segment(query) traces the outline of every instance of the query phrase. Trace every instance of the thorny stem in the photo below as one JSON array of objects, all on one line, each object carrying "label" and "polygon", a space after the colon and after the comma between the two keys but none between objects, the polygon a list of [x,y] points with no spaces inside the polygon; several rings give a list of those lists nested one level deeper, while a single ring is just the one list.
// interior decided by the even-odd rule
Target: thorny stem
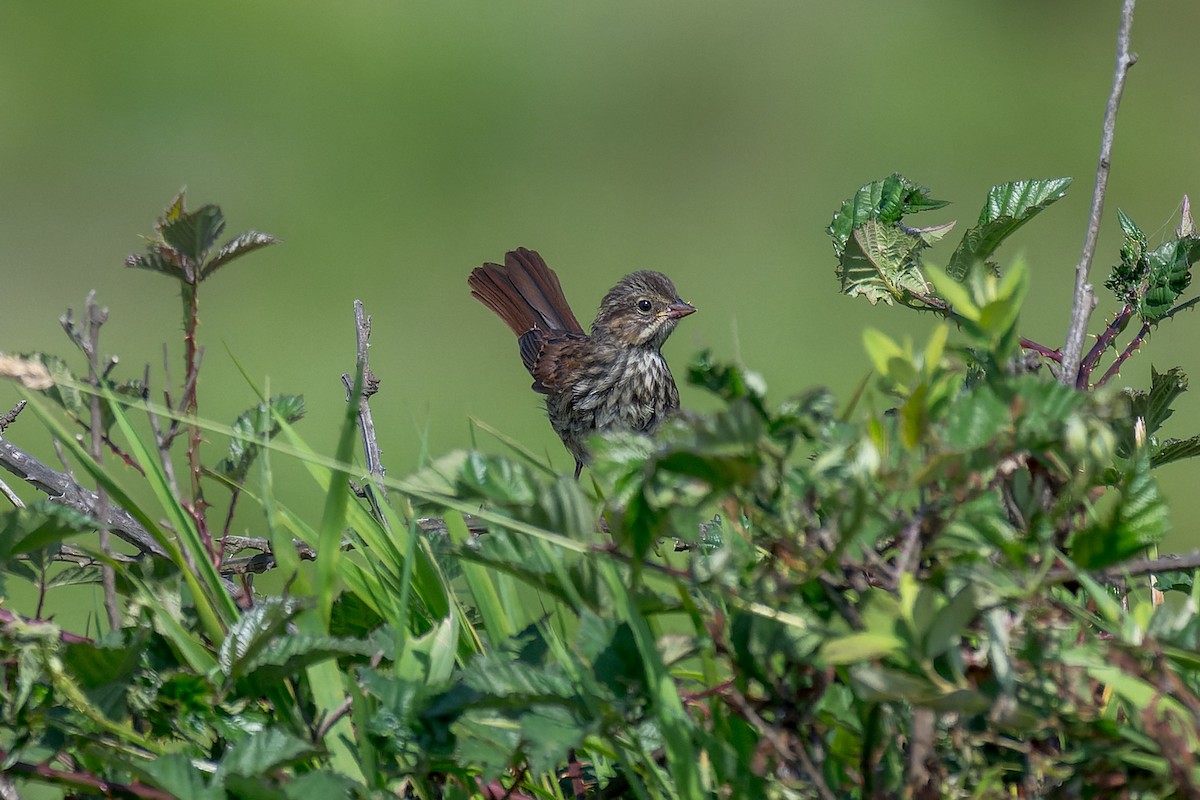
[{"label": "thorny stem", "polygon": [[[1103,353],[1111,346],[1118,335],[1123,332],[1132,316],[1134,309],[1132,304],[1126,303],[1114,319],[1098,337],[1095,344],[1083,359],[1079,367],[1076,388],[1081,389],[1088,389],[1090,377]],[[1106,377],[1101,379],[1102,384],[1108,377],[1106,372]]]},{"label": "thorny stem", "polygon": [[1078,371],[1089,319],[1095,305],[1094,293],[1088,279],[1098,240],[1105,196],[1111,163],[1116,117],[1128,70],[1137,60],[1137,55],[1129,51],[1135,0],[1123,0],[1121,22],[1117,39],[1117,57],[1113,83],[1106,109],[1098,164],[1090,214],[1081,256],[1076,268],[1071,320],[1063,350],[1062,365],[1059,381],[1067,385],[1077,383]]},{"label": "thorny stem", "polygon": [[1135,337],[1128,344],[1096,383],[1096,387],[1102,386],[1119,373],[1122,365],[1131,355],[1139,349],[1151,329],[1151,324],[1146,322]]},{"label": "thorny stem", "polygon": [[[198,310],[198,274],[193,270],[191,275],[192,281],[185,285],[185,387],[180,410],[188,417],[195,418],[198,412],[197,382],[201,349],[197,346]],[[203,494],[200,449],[203,437],[199,426],[193,423],[189,427],[187,454],[191,485],[192,502],[190,511],[196,523],[200,537],[214,563],[219,556],[206,523],[207,504]]]},{"label": "thorny stem", "polygon": [[1062,355],[1060,350],[1051,348],[1024,337],[1020,337],[1019,342],[1022,349],[1034,351],[1043,357],[1057,362],[1061,362]]}]

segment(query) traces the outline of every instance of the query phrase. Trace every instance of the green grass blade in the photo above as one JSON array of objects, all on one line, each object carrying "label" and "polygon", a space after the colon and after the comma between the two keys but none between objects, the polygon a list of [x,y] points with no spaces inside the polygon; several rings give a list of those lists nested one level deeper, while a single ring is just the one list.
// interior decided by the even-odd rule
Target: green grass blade
[{"label": "green grass blade", "polygon": [[166,533],[87,452],[54,415],[47,410],[40,398],[30,393],[23,393],[29,407],[47,429],[74,456],[81,467],[103,488],[114,503],[129,512],[146,529],[179,569],[193,597],[197,612],[207,635],[217,644],[223,639],[225,625],[237,615],[236,607],[203,548],[189,515],[172,493],[155,455],[149,453],[133,431],[119,404],[114,399],[111,404],[119,426],[128,438],[131,452],[146,469],[148,482],[174,522],[181,513],[184,519],[179,528],[181,537],[191,532],[192,538],[187,544],[190,552],[203,555],[192,568],[175,538]]},{"label": "green grass blade", "polygon": [[629,625],[641,657],[648,684],[647,691],[651,697],[665,746],[668,769],[675,783],[675,789],[680,797],[699,800],[705,795],[697,779],[697,758],[690,732],[690,722],[675,682],[662,660],[648,622],[634,605],[632,592],[625,585],[617,568],[611,562],[600,566],[600,573],[607,584],[614,602],[614,613]]}]

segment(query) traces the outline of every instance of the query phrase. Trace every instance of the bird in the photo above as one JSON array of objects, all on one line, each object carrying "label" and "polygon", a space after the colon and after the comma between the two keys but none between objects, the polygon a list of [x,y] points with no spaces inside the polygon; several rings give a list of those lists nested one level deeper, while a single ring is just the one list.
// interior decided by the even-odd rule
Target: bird
[{"label": "bird", "polygon": [[697,309],[680,298],[672,281],[659,271],[639,270],[624,276],[603,298],[589,334],[583,330],[566,299],[557,276],[536,251],[519,247],[507,253],[503,265],[489,262],[475,268],[467,279],[472,295],[501,319],[517,337],[522,362],[533,378],[532,390],[545,396],[546,411],[553,428],[575,460],[575,480],[590,459],[586,441],[594,432],[617,430],[648,432],[679,407],[679,391],[661,349],[679,321]]}]

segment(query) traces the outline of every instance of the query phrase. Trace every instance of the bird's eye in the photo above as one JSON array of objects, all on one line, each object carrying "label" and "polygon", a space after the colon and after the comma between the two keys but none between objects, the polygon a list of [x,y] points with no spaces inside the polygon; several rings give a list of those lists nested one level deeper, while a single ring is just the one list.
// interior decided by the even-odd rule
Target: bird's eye
[{"label": "bird's eye", "polygon": [[652,310],[652,305],[651,301],[645,298],[637,300],[637,306],[639,310],[643,313],[648,313]]}]

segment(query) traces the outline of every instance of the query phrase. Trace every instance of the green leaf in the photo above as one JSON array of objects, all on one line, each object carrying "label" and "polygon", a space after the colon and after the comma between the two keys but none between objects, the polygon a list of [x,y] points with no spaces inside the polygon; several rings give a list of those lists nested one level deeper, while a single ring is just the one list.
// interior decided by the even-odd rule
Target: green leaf
[{"label": "green leaf", "polygon": [[204,774],[193,765],[191,759],[180,753],[171,753],[149,761],[139,761],[131,764],[134,770],[153,785],[164,790],[179,800],[223,800],[225,794],[218,784],[209,785],[204,778]]},{"label": "green leaf", "polygon": [[1151,467],[1156,468],[1176,461],[1195,457],[1200,455],[1200,434],[1186,439],[1167,439],[1155,450],[1151,457]]},{"label": "green leaf", "polygon": [[582,721],[562,707],[546,704],[535,704],[520,716],[520,730],[525,752],[529,758],[531,767],[535,772],[550,773],[562,762],[564,752],[569,749],[581,747],[590,731]]},{"label": "green leaf", "polygon": [[127,680],[137,667],[146,647],[145,637],[138,638],[130,637],[131,641],[124,641],[120,636],[115,639],[96,642],[73,642],[65,648],[64,664],[81,688],[89,689]]},{"label": "green leaf", "polygon": [[351,791],[357,784],[349,778],[329,770],[321,770],[303,774],[284,784],[283,789],[284,796],[289,800],[334,800],[351,797]]},{"label": "green leaf", "polygon": [[949,304],[956,315],[972,322],[977,322],[981,314],[981,309],[978,302],[979,298],[974,297],[970,287],[966,286],[952,278],[936,266],[930,265],[926,269],[937,293]]},{"label": "green leaf", "polygon": [[970,389],[962,392],[949,407],[941,431],[947,446],[962,451],[969,451],[983,446],[1011,424],[1011,413],[1008,403],[1003,399],[987,384],[978,384]]},{"label": "green leaf", "polygon": [[825,664],[836,666],[881,658],[895,653],[904,647],[903,640],[892,634],[864,631],[829,640],[820,648],[819,657]]},{"label": "green leaf", "polygon": [[78,533],[94,531],[97,526],[92,518],[74,509],[46,500],[42,500],[26,508],[0,514],[0,563],[20,555],[24,555],[48,546],[57,544]]},{"label": "green leaf", "polygon": [[265,775],[279,767],[290,763],[313,752],[312,745],[276,727],[271,727],[256,732],[235,743],[220,761],[219,775],[237,775],[247,777],[256,777]]},{"label": "green leaf", "polygon": [[555,668],[548,669],[524,660],[515,660],[506,654],[477,655],[463,670],[462,678],[465,685],[488,697],[491,705],[501,704],[519,707],[526,705],[531,698],[542,699],[572,699],[576,697],[577,691],[573,682],[561,669]]},{"label": "green leaf", "polygon": [[535,500],[535,490],[532,475],[524,465],[507,458],[472,452],[467,455],[458,477],[459,487],[469,497],[473,496],[505,505],[527,506]]},{"label": "green leaf", "polygon": [[841,257],[853,230],[871,220],[880,220],[885,225],[896,223],[905,215],[945,207],[949,202],[931,199],[927,189],[916,184],[899,174],[894,174],[883,179],[863,185],[854,196],[844,201],[826,230],[834,242],[835,253]]},{"label": "green leaf", "polygon": [[250,692],[260,691],[283,680],[295,677],[308,667],[326,660],[343,656],[367,656],[373,651],[368,643],[358,639],[349,639],[306,633],[290,633],[271,638],[252,658],[244,659],[239,670]]},{"label": "green leaf", "polygon": [[1149,391],[1131,390],[1126,393],[1130,403],[1131,415],[1135,418],[1141,417],[1145,423],[1147,435],[1153,436],[1172,415],[1174,411],[1171,407],[1176,399],[1188,390],[1188,378],[1180,368],[1174,367],[1160,374],[1152,365],[1151,372],[1151,386]]},{"label": "green leaf", "polygon": [[1119,493],[1115,505],[1103,521],[1077,532],[1071,541],[1071,557],[1084,569],[1098,569],[1118,563],[1163,540],[1169,527],[1167,505],[1150,470],[1150,458],[1144,452],[1135,459],[1134,464],[1121,478],[1116,488]]},{"label": "green leaf", "polygon": [[691,384],[702,387],[727,401],[749,396],[759,402],[765,397],[767,388],[762,376],[739,366],[713,361],[711,350],[704,350],[699,353],[688,367],[688,379]]},{"label": "green leaf", "polygon": [[1146,272],[1144,293],[1139,304],[1138,311],[1143,320],[1154,321],[1162,319],[1174,306],[1179,296],[1189,285],[1192,277],[1190,269],[1200,255],[1200,239],[1190,239],[1170,241],[1145,254]]},{"label": "green leaf", "polygon": [[245,673],[248,665],[256,665],[259,654],[274,642],[284,629],[301,610],[296,602],[279,598],[267,598],[243,613],[241,617],[231,625],[219,650],[218,664],[227,677],[236,678]]},{"label": "green leaf", "polygon": [[54,385],[43,391],[44,395],[59,405],[72,416],[78,418],[88,410],[87,404],[81,391],[77,388],[81,383],[72,372],[64,360],[56,355],[38,352],[21,354],[22,358],[40,362],[49,372]]},{"label": "green leaf", "polygon": [[1118,219],[1124,235],[1119,264],[1113,267],[1106,285],[1122,301],[1135,306],[1141,318],[1147,322],[1155,322],[1164,318],[1174,307],[1180,295],[1190,284],[1192,267],[1200,257],[1200,239],[1190,224],[1181,224],[1176,238],[1165,242],[1153,250],[1148,250],[1147,235],[1122,211],[1118,209]]},{"label": "green leaf", "polygon": [[219,207],[211,204],[207,204],[192,212],[184,212],[174,219],[163,225],[160,232],[164,242],[191,262],[194,269],[198,269],[224,229],[225,220]]},{"label": "green leaf", "polygon": [[979,612],[977,593],[974,586],[969,584],[959,591],[952,600],[939,610],[924,635],[924,651],[926,658],[933,659],[960,645],[964,637],[968,635],[967,627],[974,619]]},{"label": "green leaf", "polygon": [[841,285],[841,291],[848,296],[863,296],[872,304],[882,301],[888,304],[905,299],[908,293],[925,293],[929,289],[921,271],[918,253],[927,246],[921,238],[897,226],[871,219],[856,228],[840,258],[836,273]]},{"label": "green leaf", "polygon": [[200,279],[205,280],[220,268],[243,255],[282,242],[272,235],[256,231],[249,231],[239,235],[222,246],[215,256],[205,264],[201,271]]},{"label": "green leaf", "polygon": [[146,253],[142,254],[132,254],[125,258],[125,266],[154,272],[178,279],[183,278],[184,272],[177,257],[174,253],[158,244],[150,244]]},{"label": "green leaf", "polygon": [[964,281],[973,264],[987,261],[1006,238],[1047,207],[1063,197],[1072,181],[1069,177],[1053,179],[1020,180],[994,186],[989,192],[977,224],[966,232],[950,260],[946,272],[955,280]]},{"label": "green leaf", "polygon": [[280,419],[292,425],[303,417],[306,411],[303,395],[278,395],[270,398],[269,404],[261,403],[239,415],[233,424],[228,455],[215,466],[213,471],[240,486],[245,480],[248,472],[259,452],[263,442],[273,439],[282,429]]}]

